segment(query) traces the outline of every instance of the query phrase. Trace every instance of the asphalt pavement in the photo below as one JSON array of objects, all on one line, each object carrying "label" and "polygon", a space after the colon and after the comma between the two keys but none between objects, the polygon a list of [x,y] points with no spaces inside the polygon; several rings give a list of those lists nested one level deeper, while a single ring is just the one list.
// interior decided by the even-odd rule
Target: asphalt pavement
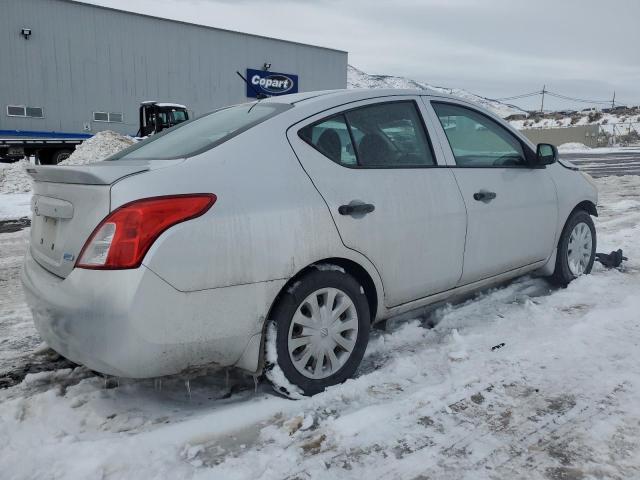
[{"label": "asphalt pavement", "polygon": [[640,175],[640,151],[630,152],[598,153],[561,153],[560,157],[569,161],[575,164],[595,178],[606,176]]}]

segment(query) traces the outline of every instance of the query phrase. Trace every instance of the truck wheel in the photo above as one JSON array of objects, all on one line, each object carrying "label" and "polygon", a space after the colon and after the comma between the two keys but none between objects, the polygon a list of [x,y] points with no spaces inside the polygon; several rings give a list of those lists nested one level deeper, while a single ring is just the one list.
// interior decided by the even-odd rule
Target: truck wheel
[{"label": "truck wheel", "polygon": [[68,149],[62,149],[58,150],[40,150],[37,155],[39,163],[42,165],[56,165],[65,160],[71,155],[72,151]]},{"label": "truck wheel", "polygon": [[74,153],[70,150],[66,150],[64,149],[62,150],[58,150],[53,153],[52,158],[52,165],[56,165],[69,158],[72,153]]},{"label": "truck wheel", "polygon": [[267,377],[278,391],[292,397],[296,394],[311,395],[321,392],[327,387],[341,383],[353,376],[363,357],[369,339],[370,317],[367,299],[359,283],[341,269],[321,265],[322,270],[314,270],[306,274],[283,294],[275,308],[272,317],[273,324],[267,336]]}]

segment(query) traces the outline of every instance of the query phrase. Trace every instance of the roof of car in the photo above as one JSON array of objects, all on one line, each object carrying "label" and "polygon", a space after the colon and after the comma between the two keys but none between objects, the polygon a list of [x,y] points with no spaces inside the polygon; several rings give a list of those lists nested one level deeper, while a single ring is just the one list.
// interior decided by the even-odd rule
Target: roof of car
[{"label": "roof of car", "polygon": [[338,106],[354,102],[376,98],[424,95],[441,97],[445,97],[457,100],[464,100],[459,98],[428,89],[339,89],[335,90],[316,91],[270,97],[260,101],[262,102],[294,105],[296,108],[291,110],[291,115],[295,111],[300,115],[307,115],[312,114]]},{"label": "roof of car", "polygon": [[430,95],[447,96],[429,89],[370,89],[363,88],[359,89],[338,89],[332,90],[314,91],[271,97],[262,101],[269,102],[295,104],[308,101],[313,99],[322,100],[326,100],[338,98],[351,97],[355,100],[377,97],[390,96],[419,95]]}]

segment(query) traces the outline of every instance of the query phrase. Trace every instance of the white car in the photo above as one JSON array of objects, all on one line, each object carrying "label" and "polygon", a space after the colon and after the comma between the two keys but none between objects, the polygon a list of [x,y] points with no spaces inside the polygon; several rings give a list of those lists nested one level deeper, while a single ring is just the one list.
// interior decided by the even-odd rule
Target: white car
[{"label": "white car", "polygon": [[283,389],[311,395],[353,376],[364,354],[372,323],[534,271],[562,284],[591,271],[597,238],[591,216],[596,215],[597,191],[589,177],[557,158],[557,150],[549,144],[535,146],[501,119],[475,105],[450,96],[415,90],[339,90],[288,95],[225,108],[172,128],[97,164],[75,167],[30,167],[35,183],[31,245],[25,261],[23,281],[38,332],[49,345],[67,358],[106,374],[140,378],[175,374],[204,365],[235,366],[256,374],[263,371]]}]

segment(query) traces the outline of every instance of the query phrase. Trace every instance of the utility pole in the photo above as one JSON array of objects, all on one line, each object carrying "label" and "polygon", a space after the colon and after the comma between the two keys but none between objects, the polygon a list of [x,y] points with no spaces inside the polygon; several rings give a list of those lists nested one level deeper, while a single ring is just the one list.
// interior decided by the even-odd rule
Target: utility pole
[{"label": "utility pole", "polygon": [[615,106],[615,90],[613,93],[612,105],[611,108],[613,109]]},{"label": "utility pole", "polygon": [[544,105],[544,98],[546,90],[546,85],[543,85],[542,93],[541,104],[540,113],[543,113]]}]

